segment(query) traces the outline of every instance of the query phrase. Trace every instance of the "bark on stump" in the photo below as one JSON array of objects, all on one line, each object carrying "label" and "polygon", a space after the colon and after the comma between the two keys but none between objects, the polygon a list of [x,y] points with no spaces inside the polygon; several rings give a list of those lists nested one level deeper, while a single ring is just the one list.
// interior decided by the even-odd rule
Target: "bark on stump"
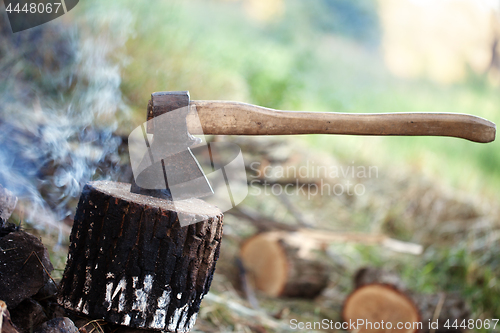
[{"label": "bark on stump", "polygon": [[267,232],[258,234],[248,239],[242,246],[240,252],[241,259],[250,279],[257,288],[269,296],[276,297],[293,297],[312,298],[317,296],[326,286],[328,282],[329,271],[327,266],[309,253],[305,254],[301,253],[301,249],[296,242],[291,241],[290,232]]},{"label": "bark on stump", "polygon": [[[67,263],[59,291],[58,302],[67,309],[95,318],[102,318],[109,322],[133,327],[178,332],[188,332],[194,325],[202,298],[209,290],[220,248],[223,216],[219,209],[197,199],[177,201],[175,206],[169,201],[130,192],[130,184],[103,181],[87,183],[82,193],[75,217]],[[201,216],[201,222],[181,227],[178,221],[177,213]]]},{"label": "bark on stump", "polygon": [[[359,270],[354,277],[355,290],[349,295],[344,304],[342,315],[345,321],[361,319],[375,323],[392,322],[392,329],[385,327],[387,329],[369,329],[365,326],[358,332],[430,332],[429,322],[438,320],[438,327],[433,327],[435,332],[454,332],[461,331],[461,328],[449,330],[443,326],[449,320],[450,327],[457,319],[459,326],[463,319],[468,320],[470,313],[468,306],[458,295],[447,293],[441,293],[433,295],[416,293],[408,289],[397,274],[379,269],[367,267]],[[412,323],[412,327],[405,329],[396,329],[397,322]],[[413,322],[421,322],[421,330],[416,326]]]}]

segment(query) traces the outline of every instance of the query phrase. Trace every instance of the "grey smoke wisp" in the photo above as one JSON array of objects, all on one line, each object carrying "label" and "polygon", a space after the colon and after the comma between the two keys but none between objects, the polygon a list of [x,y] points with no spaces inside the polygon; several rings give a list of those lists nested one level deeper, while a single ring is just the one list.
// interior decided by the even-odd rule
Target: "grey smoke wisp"
[{"label": "grey smoke wisp", "polygon": [[114,179],[120,170],[120,157],[118,151],[123,139],[115,134],[120,121],[125,121],[129,113],[120,91],[120,70],[122,65],[117,55],[131,33],[125,29],[115,30],[106,28],[117,24],[121,27],[132,26],[123,21],[131,18],[126,12],[111,16],[99,15],[93,12],[91,17],[82,17],[76,22],[64,24],[58,20],[13,35],[7,22],[5,12],[0,12],[0,184],[12,191],[30,208],[25,211],[25,218],[32,220],[35,227],[43,227],[47,224],[55,224],[73,213],[82,186],[91,179]]}]

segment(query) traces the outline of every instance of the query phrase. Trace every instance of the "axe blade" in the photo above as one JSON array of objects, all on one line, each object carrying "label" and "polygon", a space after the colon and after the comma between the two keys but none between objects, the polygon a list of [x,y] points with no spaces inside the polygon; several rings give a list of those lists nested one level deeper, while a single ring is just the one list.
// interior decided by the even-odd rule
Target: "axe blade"
[{"label": "axe blade", "polygon": [[135,182],[131,189],[132,192],[172,200],[179,200],[196,197],[196,198],[205,197],[213,194],[213,190],[199,164],[189,148],[188,149],[164,158],[159,161],[154,163],[147,167],[136,177]]},{"label": "axe blade", "polygon": [[154,129],[153,141],[150,145],[146,132],[143,130],[144,143],[143,147],[147,149],[141,161],[134,172],[134,181],[131,188],[131,192],[172,200],[205,197],[214,193],[212,188],[204,173],[189,147],[198,144],[201,140],[189,134],[186,122],[186,116],[189,111],[189,94],[186,90],[182,92],[167,92],[153,93],[148,105],[148,114],[151,113],[152,117],[147,123],[147,130]]}]

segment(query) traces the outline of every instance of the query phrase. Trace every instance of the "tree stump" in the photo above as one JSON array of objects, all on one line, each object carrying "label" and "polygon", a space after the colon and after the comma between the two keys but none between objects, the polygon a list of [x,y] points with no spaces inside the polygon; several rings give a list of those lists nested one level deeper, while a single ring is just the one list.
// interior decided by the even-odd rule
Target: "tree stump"
[{"label": "tree stump", "polygon": [[[88,183],[84,188],[78,206],[70,239],[71,243],[66,266],[59,292],[58,302],[67,309],[95,318],[101,318],[109,322],[137,328],[143,328],[173,332],[188,332],[194,325],[202,298],[209,290],[220,248],[223,216],[219,209],[197,199],[176,201],[175,206],[169,201],[130,192],[130,184],[102,181]],[[178,213],[195,215],[201,222],[181,227],[177,217]]]},{"label": "tree stump", "polygon": [[[458,331],[454,329],[448,330],[444,326],[448,319],[450,327],[457,319],[459,326],[463,319],[469,319],[469,309],[465,302],[457,295],[448,293],[441,293],[433,295],[416,293],[408,289],[397,274],[379,269],[373,268],[362,268],[356,274],[354,278],[355,289],[347,298],[344,304],[342,313],[343,319],[347,322],[361,319],[372,323],[372,326],[364,326],[357,332],[429,332],[433,329],[436,333]],[[386,323],[384,328],[374,326],[375,323],[382,323]],[[404,324],[409,323],[407,327],[397,328],[399,322]],[[430,327],[430,322],[438,322],[436,326]],[[388,322],[392,323],[391,328],[386,326]],[[420,322],[420,327],[414,324]]]},{"label": "tree stump", "polygon": [[291,233],[278,231],[261,233],[249,238],[242,246],[240,252],[241,259],[250,279],[257,289],[272,297],[293,297],[312,298],[317,296],[326,286],[328,282],[329,272],[328,267],[309,252],[303,252],[298,244],[294,241]]}]

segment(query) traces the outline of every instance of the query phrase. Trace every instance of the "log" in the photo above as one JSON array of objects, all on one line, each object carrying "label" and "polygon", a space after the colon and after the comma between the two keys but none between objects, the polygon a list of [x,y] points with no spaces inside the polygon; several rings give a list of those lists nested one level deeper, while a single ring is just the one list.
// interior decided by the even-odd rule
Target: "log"
[{"label": "log", "polygon": [[328,267],[309,252],[303,252],[298,244],[290,238],[290,233],[276,231],[258,234],[246,240],[240,250],[240,256],[246,271],[248,272],[249,278],[257,288],[265,294],[272,297],[291,297],[314,298],[325,288],[328,282],[329,272]]},{"label": "log", "polygon": [[[396,327],[397,323],[417,323],[421,322],[420,314],[414,302],[404,293],[390,285],[374,283],[360,287],[348,297],[344,305],[342,314],[345,321],[348,322],[362,320],[376,325],[378,324],[391,322],[391,329],[382,330],[382,332],[394,330],[395,331],[413,333],[418,331],[418,327],[414,328],[398,330]],[[358,332],[379,332],[381,327],[363,326]]]},{"label": "log", "polygon": [[[49,273],[53,270],[48,251],[38,238],[24,231],[20,231],[15,228],[5,228],[0,230],[0,299],[4,301],[10,309],[13,309],[24,300],[38,293],[41,288],[49,281],[50,277]],[[2,236],[3,232],[7,234]]]},{"label": "log", "polygon": [[[59,288],[58,303],[68,309],[95,319],[102,318],[108,322],[132,327],[175,332],[188,332],[194,325],[202,298],[209,290],[220,248],[223,216],[219,209],[198,199],[175,201],[175,207],[171,201],[129,192],[131,184],[104,181],[88,183],[84,188],[76,211],[66,268]],[[178,214],[202,217],[201,222],[183,227],[179,224]]]},{"label": "log", "polygon": [[44,309],[40,303],[31,298],[28,298],[22,302],[15,308],[11,310],[11,317],[12,321],[21,333],[29,333],[33,332],[35,328],[48,320],[47,314],[45,313]]},{"label": "log", "polygon": [[[342,312],[343,319],[347,322],[361,319],[372,323],[372,325],[357,327],[359,332],[406,332],[410,333],[421,332],[451,332],[443,326],[449,319],[449,326],[457,319],[459,326],[463,319],[468,320],[470,313],[468,306],[458,295],[450,293],[441,293],[432,295],[426,294],[420,294],[409,290],[397,274],[380,269],[368,267],[358,270],[354,278],[355,289],[345,300]],[[381,323],[391,322],[391,329],[386,325],[384,329],[373,326],[374,323]],[[407,328],[397,329],[397,322],[410,323]],[[438,326],[430,326],[429,322],[437,322]]]}]

